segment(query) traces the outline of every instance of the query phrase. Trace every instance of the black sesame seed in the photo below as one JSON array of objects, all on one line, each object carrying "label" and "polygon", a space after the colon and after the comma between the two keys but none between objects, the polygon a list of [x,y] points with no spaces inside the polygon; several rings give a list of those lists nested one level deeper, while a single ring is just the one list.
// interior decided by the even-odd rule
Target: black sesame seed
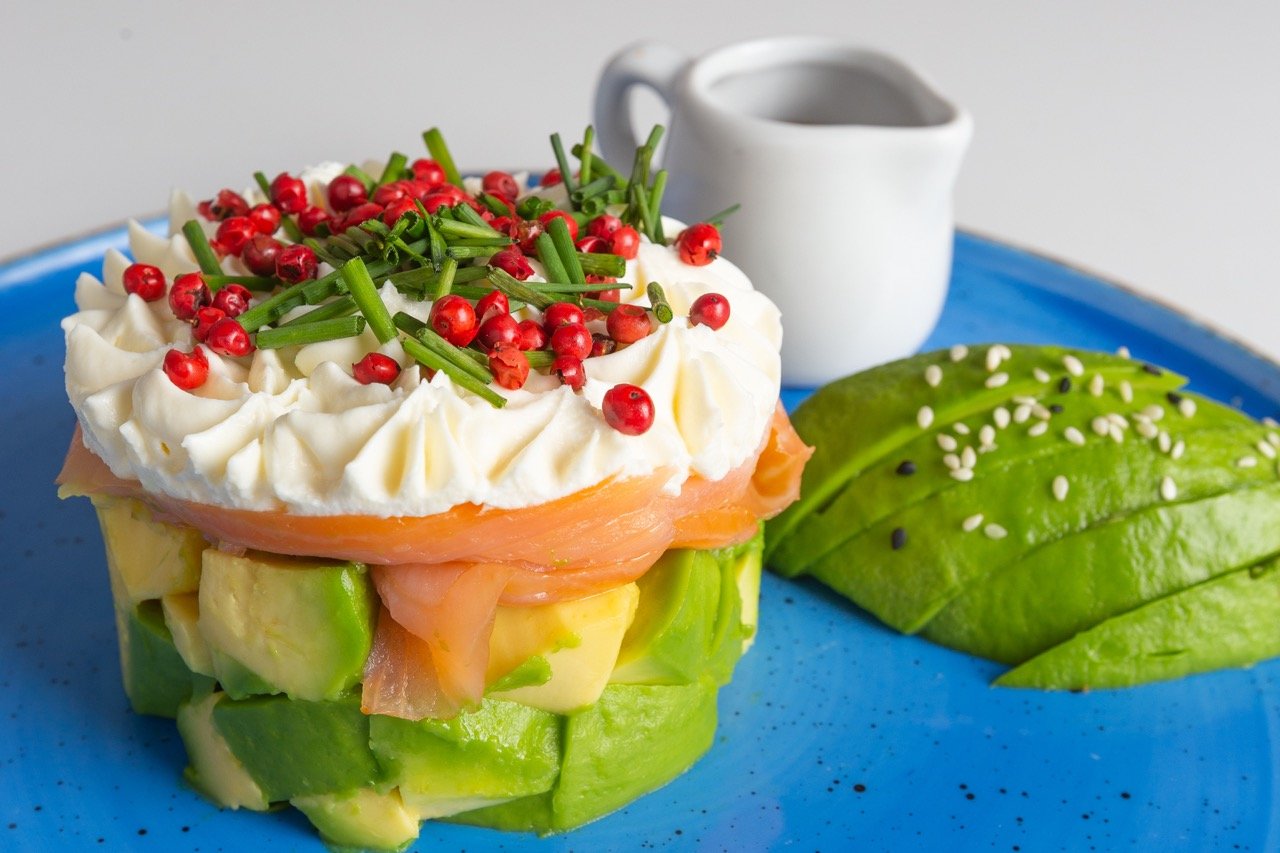
[{"label": "black sesame seed", "polygon": [[1072,388],[1071,378],[1063,376],[1060,380],[1057,387],[1060,393],[1068,393]]},{"label": "black sesame seed", "polygon": [[914,462],[910,460],[904,460],[896,467],[896,472],[898,475],[907,476],[913,475],[918,470]]},{"label": "black sesame seed", "polygon": [[907,538],[905,528],[898,527],[893,530],[891,536],[891,545],[894,550],[899,550],[906,544]]},{"label": "black sesame seed", "polygon": [[1182,402],[1183,398],[1180,393],[1169,391],[1166,396],[1171,405],[1177,406]]},{"label": "black sesame seed", "polygon": [[853,786],[853,790],[856,792],[861,793],[865,792],[867,789],[865,784],[858,783]]},{"label": "black sesame seed", "polygon": [[1049,411],[1053,414],[1060,414],[1064,411],[1064,407],[1059,404],[1051,404],[1049,407]]},{"label": "black sesame seed", "polygon": [[1145,363],[1141,366],[1143,371],[1154,376],[1159,376],[1163,375],[1163,371],[1158,367],[1149,363]]}]

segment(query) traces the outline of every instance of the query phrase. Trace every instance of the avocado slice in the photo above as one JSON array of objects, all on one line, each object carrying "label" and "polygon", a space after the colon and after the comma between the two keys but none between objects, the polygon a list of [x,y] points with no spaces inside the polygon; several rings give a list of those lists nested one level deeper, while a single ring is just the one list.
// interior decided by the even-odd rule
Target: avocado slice
[{"label": "avocado slice", "polygon": [[198,593],[175,593],[162,597],[161,603],[165,624],[169,630],[175,647],[188,669],[211,678],[215,676],[211,652],[198,627]]},{"label": "avocado slice", "polygon": [[1280,554],[1280,526],[1274,523],[1280,502],[1280,483],[1273,482],[1194,501],[1161,505],[1115,519],[1028,553],[1025,558],[985,576],[981,583],[971,584],[924,628],[924,636],[936,642],[1009,664],[1019,663],[1111,617],[1235,569]]},{"label": "avocado slice", "polygon": [[241,700],[223,699],[212,707],[214,727],[270,802],[281,801],[304,795],[334,793],[381,784],[384,776],[369,746],[370,734],[369,717],[361,711],[359,697],[352,695],[329,701],[306,701],[277,696],[262,696]]},{"label": "avocado slice", "polygon": [[1046,651],[996,679],[998,686],[1077,690],[1126,687],[1139,683],[1176,678],[1226,667],[1245,667],[1280,653],[1280,561],[1272,560],[1216,577],[1111,618]]},{"label": "avocado slice", "polygon": [[124,688],[135,713],[174,718],[183,702],[191,698],[197,676],[190,671],[175,647],[173,638],[165,623],[160,602],[152,600],[142,602],[132,609],[127,620],[126,634],[120,638]]},{"label": "avocado slice", "polygon": [[635,618],[624,639],[610,679],[612,683],[637,684],[685,684],[694,682],[706,671],[709,653],[712,648],[722,584],[721,563],[708,551],[674,549],[668,551],[639,580],[640,599]]},{"label": "avocado slice", "polygon": [[223,689],[234,699],[262,693],[283,693],[292,698],[315,701],[338,697],[358,683],[372,644],[377,598],[364,565],[285,557],[251,552],[241,557],[208,548],[203,555],[202,580],[199,591],[199,631],[210,647],[213,665]]},{"label": "avocado slice", "polygon": [[742,652],[745,653],[754,644],[759,622],[759,604],[763,565],[764,540],[762,532],[730,558],[733,562],[733,571],[741,607],[740,618],[742,637]]},{"label": "avocado slice", "polygon": [[393,789],[385,793],[366,788],[358,788],[342,793],[299,796],[292,799],[290,803],[304,813],[320,833],[322,840],[331,848],[350,848],[362,850],[397,851],[406,849],[418,836],[420,825],[419,817],[405,806],[398,791]]},{"label": "avocado slice", "polygon": [[177,715],[177,727],[184,743],[189,761],[184,777],[197,791],[221,807],[236,809],[244,807],[255,811],[265,811],[270,806],[267,798],[236,756],[214,724],[212,714],[217,705],[225,699],[225,693],[205,693],[199,698],[180,706]]},{"label": "avocado slice", "polygon": [[437,817],[549,790],[558,776],[561,744],[560,716],[516,702],[485,698],[478,709],[445,720],[431,719],[412,721],[377,714],[369,717],[369,744],[384,772],[388,783],[397,786],[406,805],[422,818]]},{"label": "avocado slice", "polygon": [[197,591],[200,581],[201,555],[208,542],[193,528],[155,521],[146,505],[134,499],[94,496],[93,501],[103,535],[114,597],[119,607],[127,607],[149,599],[157,599],[172,593]]}]

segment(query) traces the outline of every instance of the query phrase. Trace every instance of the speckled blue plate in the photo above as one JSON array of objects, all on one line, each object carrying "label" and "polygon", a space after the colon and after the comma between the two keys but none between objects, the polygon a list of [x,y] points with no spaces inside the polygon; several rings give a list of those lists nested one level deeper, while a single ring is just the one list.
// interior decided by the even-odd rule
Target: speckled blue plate
[{"label": "speckled blue plate", "polygon": [[[1280,662],[1123,691],[1064,695],[990,688],[998,666],[891,632],[819,586],[767,577],[760,638],[720,698],[721,724],[715,747],[690,773],[614,815],[566,836],[540,839],[427,823],[417,850],[592,850],[659,848],[711,850],[1162,850],[1280,850]],[[180,783],[183,752],[172,722],[131,715],[120,686],[109,594],[98,531],[88,501],[58,502],[52,485],[75,422],[62,390],[60,317],[72,310],[72,283],[79,270],[97,271],[105,248],[124,245],[123,232],[112,230],[0,266],[0,466],[6,486],[0,501],[0,810],[0,850],[323,851],[300,815],[218,811]],[[1126,343],[1135,355],[1190,375],[1194,388],[1260,416],[1280,414],[1280,368],[1178,314],[1084,273],[984,238],[959,236],[951,295],[931,346],[978,341],[1054,342],[1109,350]]]}]

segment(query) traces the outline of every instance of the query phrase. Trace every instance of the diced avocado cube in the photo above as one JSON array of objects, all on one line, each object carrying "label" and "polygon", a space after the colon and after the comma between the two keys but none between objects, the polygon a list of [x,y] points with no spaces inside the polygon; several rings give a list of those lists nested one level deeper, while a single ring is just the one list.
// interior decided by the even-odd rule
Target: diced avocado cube
[{"label": "diced avocado cube", "polygon": [[171,633],[174,645],[188,668],[193,672],[211,677],[215,676],[211,653],[207,643],[198,628],[198,593],[175,593],[162,597],[161,602],[165,624]]},{"label": "diced avocado cube", "polygon": [[560,763],[560,717],[516,702],[485,699],[479,708],[446,720],[428,719],[412,721],[381,715],[370,716],[370,745],[381,766],[386,770],[388,783],[398,786],[405,804],[424,819],[475,808],[479,805],[548,791],[556,779]]},{"label": "diced avocado cube", "polygon": [[261,693],[283,693],[294,699],[319,700],[337,697],[358,683],[372,643],[377,599],[364,565],[289,558],[251,552],[241,557],[208,548],[205,552],[199,595],[199,631],[210,647],[213,665],[223,689],[235,699]]},{"label": "diced avocado cube", "polygon": [[737,554],[735,561],[734,574],[741,605],[740,619],[743,633],[742,650],[744,654],[754,642],[759,622],[759,604],[762,575],[764,543],[763,535],[759,535]]},{"label": "diced avocado cube", "polygon": [[722,584],[721,565],[710,552],[678,549],[666,552],[638,581],[640,599],[635,618],[623,641],[611,679],[612,683],[683,684],[696,681],[706,669],[713,642]]},{"label": "diced avocado cube", "polygon": [[228,745],[214,724],[212,716],[213,710],[226,696],[221,693],[210,693],[197,700],[182,705],[177,712],[177,726],[184,743],[190,764],[184,775],[189,784],[219,806],[235,809],[246,808],[256,811],[264,811],[270,806],[267,798]]},{"label": "diced avocado cube", "polygon": [[305,814],[329,846],[362,850],[397,851],[407,848],[418,836],[420,823],[418,816],[405,806],[398,791],[393,789],[385,793],[366,788],[359,788],[343,793],[300,796],[292,799],[291,803]]},{"label": "diced avocado cube", "polygon": [[124,688],[135,712],[172,718],[176,716],[180,705],[192,696],[194,676],[179,654],[163,618],[160,601],[145,601],[131,609],[121,644]]},{"label": "diced avocado cube", "polygon": [[369,717],[362,713],[357,695],[321,702],[291,699],[281,696],[265,696],[239,700],[225,699],[214,706],[212,715],[215,728],[269,800],[275,802],[305,795],[343,792],[380,783],[383,775],[369,747]]},{"label": "diced avocado cube", "polygon": [[172,593],[197,591],[200,581],[201,553],[208,545],[198,531],[187,527],[154,521],[147,507],[139,501],[125,498],[95,497],[94,502],[104,539],[113,592],[118,607],[127,607],[149,599],[157,599]]},{"label": "diced avocado cube", "polygon": [[499,607],[490,641],[492,672],[495,665],[509,672],[514,668],[509,662],[522,662],[533,656],[544,657],[550,670],[550,677],[546,682],[491,692],[493,698],[510,700],[555,713],[564,713],[587,707],[597,700],[613,672],[623,638],[633,619],[639,598],[638,585],[630,583],[585,598],[532,607]]}]

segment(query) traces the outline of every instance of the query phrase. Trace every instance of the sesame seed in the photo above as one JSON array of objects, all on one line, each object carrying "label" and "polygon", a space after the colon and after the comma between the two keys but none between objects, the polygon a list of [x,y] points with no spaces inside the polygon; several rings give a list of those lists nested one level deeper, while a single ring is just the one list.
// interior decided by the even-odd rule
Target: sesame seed
[{"label": "sesame seed", "polygon": [[1176,499],[1178,492],[1175,481],[1169,475],[1162,478],[1160,485],[1160,494],[1163,499],[1167,501],[1172,501]]},{"label": "sesame seed", "polygon": [[1196,414],[1197,408],[1195,401],[1189,398],[1183,398],[1178,405],[1178,410],[1184,417],[1191,418]]},{"label": "sesame seed", "polygon": [[1053,403],[1048,407],[1051,414],[1061,414],[1065,410],[1063,406],[1059,404]]},{"label": "sesame seed", "polygon": [[1122,428],[1115,424],[1109,424],[1108,436],[1117,443],[1123,443],[1124,439],[1124,432]]},{"label": "sesame seed", "polygon": [[1259,452],[1268,459],[1275,459],[1277,455],[1276,450],[1272,445],[1264,441],[1259,441],[1256,446]]},{"label": "sesame seed", "polygon": [[1078,377],[1084,375],[1084,367],[1080,359],[1073,355],[1068,354],[1064,356],[1062,360],[1065,367],[1072,376]]},{"label": "sesame seed", "polygon": [[1013,422],[1019,424],[1025,423],[1030,418],[1031,412],[1031,406],[1022,403],[1015,408],[1012,416]]},{"label": "sesame seed", "polygon": [[992,346],[987,351],[985,357],[985,367],[988,372],[993,372],[998,369],[1003,358],[998,346]]},{"label": "sesame seed", "polygon": [[997,540],[1005,538],[1008,534],[1007,530],[999,524],[991,523],[984,528],[985,535],[990,539]]},{"label": "sesame seed", "polygon": [[1052,410],[1039,403],[1034,404],[1032,407],[1032,414],[1039,419],[1047,421],[1052,417]]},{"label": "sesame seed", "polygon": [[943,456],[943,462],[946,467],[951,470],[956,470],[962,467],[959,456],[953,453],[949,453]]},{"label": "sesame seed", "polygon": [[987,388],[992,389],[1004,386],[1009,380],[1009,375],[1004,372],[997,372],[988,377],[984,384]]},{"label": "sesame seed", "polygon": [[1268,416],[1262,418],[1263,425],[1272,428],[1280,428],[1280,421],[1277,421],[1275,418]]},{"label": "sesame seed", "polygon": [[1134,395],[1133,394],[1132,384],[1127,380],[1122,380],[1119,384],[1119,393],[1122,400],[1127,404],[1133,402]]},{"label": "sesame seed", "polygon": [[1116,352],[1119,357],[1127,359],[1131,357],[1130,351],[1128,347],[1123,345],[1117,348]]},{"label": "sesame seed", "polygon": [[1013,354],[1010,348],[1003,344],[997,344],[995,347],[1001,355],[1002,359],[1007,360],[1011,358]]},{"label": "sesame seed", "polygon": [[1105,383],[1101,374],[1095,373],[1091,379],[1088,388],[1091,395],[1095,397],[1100,397],[1104,391]]},{"label": "sesame seed", "polygon": [[980,445],[985,448],[994,445],[996,435],[995,428],[990,425],[983,425],[980,429],[978,435]]},{"label": "sesame seed", "polygon": [[962,422],[958,422],[953,425],[953,429],[957,434],[966,436],[970,434],[971,430],[967,425]]},{"label": "sesame seed", "polygon": [[910,460],[903,460],[897,467],[895,470],[898,475],[905,476],[915,475],[917,468],[916,464]]},{"label": "sesame seed", "polygon": [[1109,413],[1106,417],[1111,424],[1125,429],[1129,428],[1130,424],[1128,420],[1122,415],[1118,413]]},{"label": "sesame seed", "polygon": [[1268,433],[1266,436],[1266,440],[1274,447],[1280,447],[1280,434],[1272,433]]},{"label": "sesame seed", "polygon": [[893,530],[891,536],[891,545],[894,550],[899,550],[906,544],[907,538],[905,528],[898,527]]},{"label": "sesame seed", "polygon": [[1105,416],[1096,416],[1091,422],[1091,427],[1095,434],[1103,437],[1107,436],[1110,430],[1111,424]]},{"label": "sesame seed", "polygon": [[1008,427],[1010,422],[1011,417],[1009,411],[1002,406],[996,408],[993,413],[993,419],[997,428],[1004,429]]},{"label": "sesame seed", "polygon": [[934,411],[927,405],[921,407],[917,414],[917,422],[921,429],[926,429],[933,423],[934,417]]},{"label": "sesame seed", "polygon": [[1245,456],[1236,461],[1236,465],[1240,468],[1253,468],[1257,466],[1258,462],[1257,458],[1253,456]]},{"label": "sesame seed", "polygon": [[1030,406],[1034,405],[1039,401],[1036,397],[1028,395],[1016,395],[1011,398],[1012,402],[1017,404]]},{"label": "sesame seed", "polygon": [[982,524],[985,516],[981,513],[977,513],[966,518],[962,523],[962,529],[966,532],[971,532],[975,530]]},{"label": "sesame seed", "polygon": [[957,344],[950,347],[949,354],[950,359],[953,363],[957,363],[966,358],[969,352],[967,346],[961,344]]},{"label": "sesame seed", "polygon": [[1165,409],[1157,404],[1152,404],[1147,406],[1142,410],[1142,414],[1152,420],[1157,422],[1163,419],[1165,415]]},{"label": "sesame seed", "polygon": [[964,467],[951,471],[951,476],[955,479],[962,482],[967,482],[973,480],[974,473],[972,469]]},{"label": "sesame seed", "polygon": [[1182,399],[1182,395],[1174,391],[1168,391],[1165,396],[1171,405],[1178,406]]},{"label": "sesame seed", "polygon": [[1157,427],[1150,421],[1146,419],[1142,419],[1137,421],[1135,428],[1136,432],[1142,437],[1146,439],[1152,439],[1156,438],[1159,431]]},{"label": "sesame seed", "polygon": [[1077,427],[1071,426],[1065,429],[1063,435],[1066,440],[1072,444],[1078,446],[1084,446],[1086,442],[1085,437]]},{"label": "sesame seed", "polygon": [[1051,377],[1048,372],[1041,368],[1038,367],[1033,369],[1033,376],[1039,383],[1047,383],[1051,381]]},{"label": "sesame seed", "polygon": [[935,364],[931,364],[926,369],[924,373],[925,382],[932,387],[937,387],[941,382],[943,378],[943,373],[941,367]]},{"label": "sesame seed", "polygon": [[1068,479],[1062,475],[1057,475],[1052,482],[1052,489],[1055,499],[1060,502],[1064,501],[1068,494],[1070,485]]},{"label": "sesame seed", "polygon": [[1048,422],[1042,420],[1032,425],[1028,430],[1028,435],[1032,437],[1038,437],[1044,435],[1047,431],[1049,426]]},{"label": "sesame seed", "polygon": [[1070,378],[1064,376],[1059,381],[1057,388],[1060,393],[1069,393],[1072,389],[1073,386]]},{"label": "sesame seed", "polygon": [[936,437],[937,444],[943,451],[952,452],[956,450],[958,445],[957,440],[952,436],[944,433],[940,433]]},{"label": "sesame seed", "polygon": [[1157,437],[1157,443],[1161,452],[1168,453],[1170,452],[1172,442],[1169,434],[1165,431],[1160,431]]},{"label": "sesame seed", "polygon": [[960,460],[963,466],[971,469],[976,466],[977,458],[976,451],[970,446],[965,446],[961,452],[960,456]]},{"label": "sesame seed", "polygon": [[1179,459],[1184,455],[1186,447],[1185,441],[1179,439],[1172,447],[1170,453],[1171,458],[1175,460]]},{"label": "sesame seed", "polygon": [[1163,376],[1163,371],[1158,367],[1149,363],[1144,363],[1142,366],[1142,370],[1147,373],[1154,376]]}]

